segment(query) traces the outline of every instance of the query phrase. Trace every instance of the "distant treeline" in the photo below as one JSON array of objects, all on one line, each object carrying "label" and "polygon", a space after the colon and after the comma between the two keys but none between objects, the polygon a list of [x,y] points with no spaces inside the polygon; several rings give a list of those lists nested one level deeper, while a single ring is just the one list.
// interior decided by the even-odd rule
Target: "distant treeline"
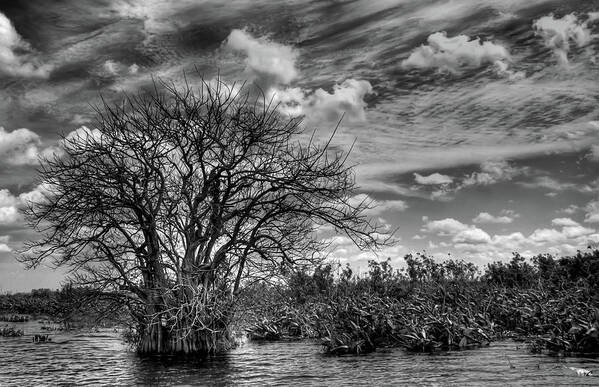
[{"label": "distant treeline", "polygon": [[0,313],[7,312],[19,314],[40,315],[52,315],[58,312],[65,300],[65,296],[67,291],[63,290],[39,289],[35,289],[30,292],[0,294]]},{"label": "distant treeline", "polygon": [[120,316],[118,308],[114,303],[103,300],[102,293],[90,288],[76,287],[65,285],[60,290],[42,289],[35,289],[28,293],[0,294],[0,315],[15,315],[13,314],[47,317],[56,322],[62,323],[67,327],[93,325],[105,323],[117,323]]},{"label": "distant treeline", "polygon": [[471,348],[486,345],[500,338],[513,337],[527,342],[531,350],[567,353],[599,353],[599,251],[580,252],[574,256],[558,258],[548,255],[540,255],[528,260],[516,253],[509,262],[490,263],[482,270],[475,265],[461,260],[437,261],[425,254],[407,255],[405,269],[394,269],[388,261],[379,262],[371,261],[367,275],[356,276],[349,266],[342,268],[324,265],[311,272],[292,273],[285,284],[257,285],[246,293],[246,324],[251,325],[250,334],[254,339],[269,340],[294,337],[310,337],[320,339],[327,352],[334,353],[358,353],[372,351],[380,347],[400,347],[412,351],[427,351]]}]

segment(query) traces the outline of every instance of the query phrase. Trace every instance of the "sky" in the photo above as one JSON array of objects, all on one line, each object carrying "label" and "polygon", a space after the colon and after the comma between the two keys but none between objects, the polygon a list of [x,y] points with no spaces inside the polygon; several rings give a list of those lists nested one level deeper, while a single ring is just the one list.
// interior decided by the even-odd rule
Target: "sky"
[{"label": "sky", "polygon": [[514,251],[528,257],[542,253],[566,256],[599,244],[599,1],[487,0],[232,0],[228,1],[88,0],[4,0],[0,2],[0,291],[20,291],[44,287],[57,288],[66,274],[47,265],[27,271],[14,259],[25,241],[37,238],[25,224],[19,209],[41,192],[35,175],[40,156],[50,155],[60,147],[60,138],[74,131],[94,129],[94,108],[102,98],[114,102],[151,84],[153,77],[180,83],[184,74],[192,84],[219,76],[226,83],[244,82],[257,85],[278,104],[281,115],[304,116],[303,125],[324,140],[343,116],[332,146],[348,150],[355,141],[349,160],[355,167],[359,188],[355,199],[375,200],[377,207],[368,214],[395,233],[396,243],[376,253],[358,251],[344,236],[333,236],[331,259],[364,268],[369,259],[389,259],[399,267],[405,254],[425,251],[438,259],[459,258],[481,265],[500,260],[509,260]]}]

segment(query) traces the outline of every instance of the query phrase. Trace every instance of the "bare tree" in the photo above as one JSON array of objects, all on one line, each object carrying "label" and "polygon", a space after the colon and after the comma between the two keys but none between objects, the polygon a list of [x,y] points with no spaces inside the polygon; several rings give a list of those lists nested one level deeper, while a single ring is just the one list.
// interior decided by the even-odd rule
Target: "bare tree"
[{"label": "bare tree", "polygon": [[46,260],[71,269],[77,283],[113,293],[139,323],[141,336],[139,351],[145,353],[205,353],[214,351],[218,340],[226,333],[233,309],[232,304],[242,285],[251,278],[272,276],[286,268],[313,264],[321,258],[324,245],[315,235],[317,227],[327,225],[348,236],[361,248],[374,248],[381,242],[377,228],[363,213],[370,203],[350,201],[356,187],[352,168],[346,165],[346,155],[330,149],[329,143],[319,144],[310,139],[302,143],[299,139],[304,134],[299,119],[285,119],[263,99],[252,100],[245,91],[219,82],[204,82],[197,88],[159,83],[153,91],[125,98],[122,104],[98,107],[98,129],[64,139],[64,154],[44,161],[39,173],[46,190],[44,199],[31,204],[27,212],[28,221],[43,237],[31,242],[21,259],[32,267]]}]

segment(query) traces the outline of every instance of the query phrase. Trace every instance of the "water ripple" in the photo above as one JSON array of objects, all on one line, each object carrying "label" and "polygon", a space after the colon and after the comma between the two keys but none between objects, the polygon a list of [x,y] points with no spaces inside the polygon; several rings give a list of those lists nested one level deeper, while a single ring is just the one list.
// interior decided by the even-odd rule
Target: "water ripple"
[{"label": "water ripple", "polygon": [[36,323],[21,324],[28,335],[20,338],[0,338],[0,386],[95,385],[193,386],[214,385],[220,386],[253,385],[277,386],[292,385],[314,386],[329,385],[352,385],[357,386],[392,385],[437,386],[453,385],[470,386],[484,385],[495,386],[597,385],[595,377],[579,377],[567,367],[598,368],[599,360],[587,358],[558,358],[528,353],[521,343],[501,342],[480,350],[424,355],[408,354],[400,350],[385,350],[364,356],[329,357],[323,354],[318,346],[311,342],[246,344],[225,355],[221,355],[204,362],[159,361],[139,358],[127,349],[116,334],[109,330],[88,334],[52,334],[54,340],[60,340],[61,344],[49,343],[33,344],[30,336],[41,331]]}]

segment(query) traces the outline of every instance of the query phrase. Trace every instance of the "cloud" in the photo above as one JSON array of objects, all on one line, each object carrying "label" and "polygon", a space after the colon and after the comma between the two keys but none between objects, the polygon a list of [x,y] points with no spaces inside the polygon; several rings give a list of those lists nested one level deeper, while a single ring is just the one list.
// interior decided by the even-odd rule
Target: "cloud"
[{"label": "cloud", "polygon": [[22,193],[18,196],[18,203],[25,206],[32,202],[35,203],[39,203],[45,200],[46,196],[52,191],[52,186],[46,182],[35,187],[30,191]]},{"label": "cloud", "polygon": [[536,243],[557,243],[562,242],[566,239],[564,235],[559,231],[555,229],[550,229],[545,228],[541,229],[537,229],[530,235],[530,240]]},{"label": "cloud", "polygon": [[0,224],[4,225],[17,223],[21,218],[17,208],[13,206],[10,206],[6,207],[0,207]]},{"label": "cloud", "polygon": [[68,133],[65,137],[66,141],[84,140],[88,139],[99,140],[102,135],[100,130],[96,128],[92,129],[88,128],[88,127],[84,125]]},{"label": "cloud", "polygon": [[112,60],[108,60],[104,62],[103,66],[102,66],[104,71],[109,75],[114,76],[118,75],[120,71],[120,64]]},{"label": "cloud", "polygon": [[401,264],[402,258],[407,252],[403,246],[397,243],[391,246],[387,246],[375,252],[366,250],[367,251],[360,250],[348,237],[338,235],[322,240],[326,243],[330,243],[330,254],[329,258],[342,264],[351,263],[353,267],[360,269],[365,269],[368,265],[368,261],[371,260],[391,258],[394,266]]},{"label": "cloud", "polygon": [[448,184],[444,185],[430,193],[430,200],[448,201],[453,199],[452,195],[463,189],[475,186],[485,186],[500,183],[498,182],[508,181],[519,175],[523,174],[527,172],[527,168],[514,166],[505,160],[486,160],[480,166],[480,171],[476,171],[463,177],[452,185]]},{"label": "cloud", "polygon": [[10,252],[13,250],[5,243],[0,243],[0,252]]},{"label": "cloud", "polygon": [[[543,252],[547,252],[558,255],[565,255],[574,254],[576,250],[584,248],[588,245],[599,241],[599,235],[595,229],[583,226],[569,218],[556,218],[552,220],[553,228],[536,228],[528,237],[520,232],[516,232],[491,236],[483,229],[463,223],[453,218],[431,221],[426,217],[422,217],[425,224],[422,231],[435,233],[437,236],[450,238],[454,248],[459,252],[470,254],[469,259],[473,258],[484,261],[495,260],[499,258],[508,258],[512,252],[519,252],[526,256],[530,256]],[[445,241],[441,241],[437,246],[450,247]]]},{"label": "cloud", "polygon": [[346,79],[340,84],[335,84],[330,93],[321,88],[314,91],[299,88],[271,89],[270,95],[275,103],[279,104],[279,111],[294,117],[303,116],[307,124],[327,122],[336,122],[343,116],[345,120],[354,122],[366,120],[365,110],[366,104],[363,97],[373,92],[372,86],[367,80]]},{"label": "cloud", "polygon": [[560,213],[564,213],[570,215],[571,215],[581,210],[581,209],[579,206],[572,204],[568,206],[568,207],[557,210],[556,212]]},{"label": "cloud", "polygon": [[[13,225],[21,223],[23,219],[20,210],[28,205],[29,202],[39,202],[44,200],[45,196],[51,189],[48,184],[43,184],[35,187],[30,191],[23,192],[17,196],[13,195],[8,189],[0,189],[0,225]],[[0,242],[5,242],[1,236],[0,238]]]},{"label": "cloud", "polygon": [[533,26],[535,33],[543,38],[546,47],[552,49],[558,60],[562,65],[568,65],[568,53],[570,49],[570,42],[575,43],[577,47],[583,47],[589,44],[593,36],[587,24],[589,20],[593,20],[592,16],[588,21],[580,21],[576,15],[573,13],[564,16],[560,19],[555,18],[553,14],[543,17],[533,22]]},{"label": "cloud", "polygon": [[332,94],[320,88],[308,97],[303,104],[304,114],[309,121],[326,121],[330,122],[339,120],[342,115],[353,121],[365,121],[365,110],[366,104],[363,99],[367,94],[371,94],[373,90],[371,85],[368,81],[362,80],[348,79],[339,84],[334,85]]},{"label": "cloud", "polygon": [[359,194],[352,197],[349,202],[352,206],[357,206],[363,203],[368,204],[373,208],[370,208],[365,211],[365,215],[372,216],[377,216],[388,213],[390,211],[395,211],[400,212],[405,211],[408,207],[407,203],[402,200],[376,200],[372,199],[369,195],[365,194]]},{"label": "cloud", "polygon": [[477,244],[488,243],[492,240],[488,233],[479,228],[473,227],[468,229],[461,231],[455,235],[451,240],[455,243],[460,243]]},{"label": "cloud", "polygon": [[4,225],[17,223],[21,218],[18,209],[19,201],[16,197],[12,195],[10,191],[6,189],[0,189],[0,225]]},{"label": "cloud", "polygon": [[485,231],[479,228],[465,224],[453,218],[445,218],[447,219],[429,221],[428,219],[424,219],[426,222],[422,230],[431,233],[433,233],[439,236],[451,236],[453,243],[462,244],[466,243],[471,244],[487,243],[490,242],[491,238]]},{"label": "cloud", "polygon": [[406,202],[402,200],[380,200],[375,202],[376,207],[370,210],[366,211],[366,214],[371,216],[376,215],[386,214],[390,211],[395,211],[399,212],[404,211],[409,207]]},{"label": "cloud", "polygon": [[567,227],[579,226],[579,223],[575,221],[570,218],[556,218],[552,220],[552,224],[556,226]]},{"label": "cloud", "polygon": [[555,196],[559,192],[569,190],[585,193],[593,193],[598,191],[599,187],[599,180],[594,180],[587,184],[579,184],[559,181],[549,176],[540,176],[529,182],[519,182],[518,184],[524,187],[533,189],[538,188],[543,189],[547,189],[551,191],[547,196]]},{"label": "cloud", "polygon": [[480,172],[474,172],[462,181],[462,187],[465,187],[477,185],[489,185],[497,183],[501,181],[508,181],[519,175],[524,173],[526,169],[524,168],[518,168],[510,164],[504,160],[490,160],[482,163],[480,167]]},{"label": "cloud", "polygon": [[38,161],[39,147],[41,142],[39,136],[31,130],[25,128],[17,129],[11,132],[6,131],[3,127],[0,127],[0,159],[10,164],[16,165],[31,164],[36,164]]},{"label": "cloud", "polygon": [[589,150],[590,150],[589,155],[590,160],[595,161],[599,161],[599,145],[592,145]]},{"label": "cloud", "polygon": [[500,216],[495,216],[490,214],[486,212],[480,212],[473,220],[474,223],[499,224],[508,224],[513,222],[514,218],[506,215]]},{"label": "cloud", "polygon": [[274,86],[289,84],[298,77],[298,70],[296,69],[295,62],[298,55],[296,51],[290,47],[263,38],[259,39],[253,37],[244,30],[234,29],[230,34],[226,41],[226,47],[234,51],[243,52],[246,56],[245,62],[246,66],[245,70],[250,79],[264,90],[268,90]]},{"label": "cloud", "polygon": [[444,218],[446,219],[439,220],[427,221],[423,229],[423,231],[434,233],[441,236],[452,236],[469,229],[469,226],[455,219],[451,218]]},{"label": "cloud", "polygon": [[418,184],[425,185],[436,185],[449,184],[453,182],[453,178],[450,176],[437,173],[432,174],[427,176],[423,176],[414,172],[415,180]]},{"label": "cloud", "polygon": [[588,203],[585,209],[586,212],[584,221],[588,223],[599,223],[599,200],[595,200]]},{"label": "cloud", "polygon": [[366,121],[364,96],[373,93],[372,85],[367,80],[346,79],[342,82],[334,84],[330,92],[321,88],[313,90],[289,86],[298,79],[300,74],[296,67],[297,51],[291,47],[262,38],[258,40],[243,30],[235,29],[230,34],[225,43],[225,47],[230,50],[241,52],[245,55],[246,75],[265,92],[267,98],[277,104],[280,112],[295,117],[304,117],[306,124],[338,121],[342,116],[351,121]]},{"label": "cloud", "polygon": [[37,64],[30,45],[20,37],[10,20],[2,13],[0,13],[0,74],[16,77],[35,78],[47,78],[52,68],[50,65],[41,65]]},{"label": "cloud", "polygon": [[[504,46],[487,41],[482,42],[479,38],[471,39],[465,35],[460,35],[453,37],[447,37],[446,32],[437,32],[430,35],[427,40],[428,45],[423,45],[413,51],[407,59],[401,62],[401,66],[406,69],[416,68],[421,69],[436,68],[440,70],[446,70],[454,73],[459,71],[462,67],[480,67],[485,64],[491,64],[503,61],[509,61],[510,56],[508,51]],[[507,68],[500,67],[505,71]]]}]

